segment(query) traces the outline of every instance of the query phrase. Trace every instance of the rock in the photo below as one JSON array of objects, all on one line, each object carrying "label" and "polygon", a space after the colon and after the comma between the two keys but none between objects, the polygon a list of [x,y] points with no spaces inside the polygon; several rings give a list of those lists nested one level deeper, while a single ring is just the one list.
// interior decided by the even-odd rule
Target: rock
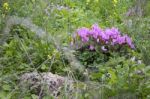
[{"label": "rock", "polygon": [[64,84],[65,82],[65,84],[69,84],[69,86],[72,82],[72,80],[68,80],[68,78],[62,77],[58,75],[54,74],[50,73],[52,72],[39,73],[35,72],[30,72],[32,73],[26,73],[22,75],[21,74],[20,81],[20,85],[23,90],[24,90],[24,89],[33,91],[33,92],[39,96],[43,96],[45,92],[45,91],[49,91],[47,92],[52,96],[56,97],[60,94],[60,90]]}]

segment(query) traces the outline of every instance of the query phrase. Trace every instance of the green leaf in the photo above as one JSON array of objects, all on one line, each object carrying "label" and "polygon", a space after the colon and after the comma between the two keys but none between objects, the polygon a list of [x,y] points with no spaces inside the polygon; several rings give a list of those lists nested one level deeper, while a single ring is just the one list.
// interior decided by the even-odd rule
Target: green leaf
[{"label": "green leaf", "polygon": [[4,84],[2,87],[4,90],[9,91],[11,90],[11,86],[7,84]]},{"label": "green leaf", "polygon": [[111,77],[109,83],[112,84],[116,83],[117,81],[117,77],[114,70],[110,69],[109,71],[108,69],[108,73],[110,73]]},{"label": "green leaf", "polygon": [[93,73],[92,72],[91,77],[93,80],[96,79],[100,78],[102,75],[102,73],[98,72],[100,73]]},{"label": "green leaf", "polygon": [[47,68],[45,64],[43,64],[41,68],[43,70],[45,70]]},{"label": "green leaf", "polygon": [[38,96],[34,94],[31,95],[32,99],[38,99]]},{"label": "green leaf", "polygon": [[5,99],[7,94],[5,91],[0,91],[0,99]]}]

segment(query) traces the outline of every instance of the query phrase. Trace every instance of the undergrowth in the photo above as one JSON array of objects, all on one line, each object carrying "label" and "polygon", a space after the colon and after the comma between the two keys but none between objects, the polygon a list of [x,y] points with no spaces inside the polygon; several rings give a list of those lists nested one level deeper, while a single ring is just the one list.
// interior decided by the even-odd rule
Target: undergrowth
[{"label": "undergrowth", "polygon": [[[138,0],[67,0],[4,0],[0,2],[0,72],[0,99],[6,99],[36,99],[40,96],[29,90],[21,90],[19,80],[21,74],[35,71],[40,73],[47,72],[51,72],[55,74],[58,74],[64,77],[70,77],[76,82],[70,89],[75,88],[71,91],[67,91],[67,86],[63,87],[60,94],[60,99],[75,99],[112,99],[116,98],[123,99],[121,98],[127,99],[131,98],[134,99],[138,98],[143,99],[150,99],[149,89],[150,90],[150,44],[150,15],[149,13],[150,5],[149,1],[143,0],[147,3],[141,3],[141,8],[143,12],[141,16],[131,11],[137,4]],[[78,36],[74,38],[77,34],[77,30],[83,27],[90,29],[92,24],[96,24],[103,29],[114,27],[118,28],[121,31],[122,35],[127,35],[132,38],[132,42],[134,45],[134,49],[130,48],[126,43],[123,43],[124,46],[117,45],[113,47],[109,44],[95,42],[91,37],[88,41],[91,43],[82,43],[82,39]],[[77,66],[77,70],[72,69],[72,64],[66,54],[68,52],[64,52],[64,48],[71,49],[76,61],[85,70],[81,72]],[[8,21],[11,16],[18,16],[20,21],[11,20],[13,21]],[[46,93],[44,94],[43,99],[55,98]],[[22,24],[22,20],[28,20]],[[10,26],[13,22],[19,24],[14,24]],[[89,45],[93,43],[94,47]],[[11,30],[8,33],[7,30]],[[71,46],[73,42],[74,46]]]}]

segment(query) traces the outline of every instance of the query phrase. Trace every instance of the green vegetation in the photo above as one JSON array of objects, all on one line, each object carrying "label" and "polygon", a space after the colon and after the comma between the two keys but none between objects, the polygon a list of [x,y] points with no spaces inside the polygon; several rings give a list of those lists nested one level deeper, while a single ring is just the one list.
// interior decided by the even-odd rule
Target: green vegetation
[{"label": "green vegetation", "polygon": [[[22,91],[19,84],[20,75],[24,73],[36,71],[40,73],[45,72],[51,72],[68,78],[68,76],[78,82],[72,86],[76,88],[68,94],[65,85],[60,92],[59,99],[108,99],[149,99],[150,97],[150,43],[150,1],[146,0],[2,0],[0,3],[0,70],[0,99],[36,99],[40,96],[34,92],[27,89]],[[123,36],[127,34],[131,38],[136,49],[132,50],[126,46],[118,50],[112,50],[107,53],[99,50],[99,45],[96,45],[96,51],[91,51],[85,46],[81,49],[76,49],[76,46],[70,46],[71,42],[79,43],[81,39],[77,37],[77,39],[73,38],[78,29],[84,27],[91,28],[92,24],[97,24],[104,29],[114,27],[118,28],[121,32]],[[80,69],[76,70],[72,69],[72,65],[64,52],[64,48],[71,49],[75,57],[79,62],[80,65],[85,69],[79,73]],[[47,93],[43,97],[43,99],[55,99]],[[13,16],[17,16],[16,20],[12,18],[13,20],[9,19]],[[114,49],[119,47],[115,46]],[[27,20],[23,22],[22,20]]]}]

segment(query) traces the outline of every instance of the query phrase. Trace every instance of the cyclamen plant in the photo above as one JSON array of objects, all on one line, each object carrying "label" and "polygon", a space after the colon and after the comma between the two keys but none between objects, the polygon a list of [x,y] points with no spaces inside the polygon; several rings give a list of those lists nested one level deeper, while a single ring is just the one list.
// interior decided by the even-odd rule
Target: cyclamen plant
[{"label": "cyclamen plant", "polygon": [[120,31],[116,28],[115,27],[103,29],[101,28],[96,24],[95,24],[91,26],[91,28],[82,27],[82,28],[77,29],[77,30],[73,35],[73,39],[71,43],[72,47],[74,47],[76,51],[75,54],[78,59],[85,65],[88,67],[88,65],[93,66],[95,65],[93,64],[100,64],[108,61],[111,57],[122,56],[127,58],[131,58],[132,56],[130,52],[133,49],[135,49],[135,47],[131,39],[128,35],[122,35]]},{"label": "cyclamen plant", "polygon": [[[95,24],[90,28],[85,28],[85,27],[78,29],[76,33],[75,33],[73,38],[76,42],[71,42],[71,44],[75,44],[77,49],[78,49],[85,46],[86,45],[91,50],[95,50],[97,46],[101,46],[101,50],[106,51],[109,49],[105,47],[107,46],[109,46],[113,47],[117,45],[122,46],[126,45],[130,48],[133,49],[135,48],[133,43],[132,42],[131,38],[127,35],[122,35],[120,31],[119,32],[118,28],[113,28],[115,27],[110,28],[102,29],[96,24]],[[79,44],[78,42],[79,40],[80,42]]]},{"label": "cyclamen plant", "polygon": [[[136,62],[135,60],[136,56],[140,55],[135,51],[131,50],[136,48],[135,47],[133,43],[131,38],[127,35],[123,35],[119,30],[119,29],[114,27],[110,28],[103,29],[101,28],[96,24],[95,24],[90,28],[83,27],[78,29],[75,33],[73,37],[72,45],[76,48],[74,53],[79,61],[85,66],[86,70],[88,73],[90,80],[92,80],[97,81],[106,85],[111,86],[108,88],[109,87],[104,87],[103,91],[104,93],[108,93],[106,97],[110,98],[116,94],[116,96],[123,92],[132,93],[136,93],[140,95],[142,91],[139,91],[139,86],[143,85],[142,83],[141,85],[141,81],[145,81],[146,74],[143,68],[145,68],[145,65],[141,63],[141,61]],[[77,72],[79,80],[81,78],[82,78],[83,75],[78,72]],[[142,97],[145,97],[145,91]],[[144,88],[143,86],[141,87]]]}]

